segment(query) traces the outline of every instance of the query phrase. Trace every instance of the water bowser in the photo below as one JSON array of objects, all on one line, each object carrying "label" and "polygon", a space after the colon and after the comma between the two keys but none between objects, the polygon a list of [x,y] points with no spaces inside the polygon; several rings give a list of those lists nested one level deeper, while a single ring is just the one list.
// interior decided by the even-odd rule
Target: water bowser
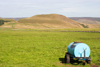
[{"label": "water bowser", "polygon": [[73,42],[71,43],[70,43],[67,49],[67,52],[65,54],[65,63],[70,63],[71,59],[72,61],[74,57],[76,60],[84,60],[85,63],[86,61],[89,65],[91,61],[90,54],[90,49],[88,45],[84,43],[80,42]]}]

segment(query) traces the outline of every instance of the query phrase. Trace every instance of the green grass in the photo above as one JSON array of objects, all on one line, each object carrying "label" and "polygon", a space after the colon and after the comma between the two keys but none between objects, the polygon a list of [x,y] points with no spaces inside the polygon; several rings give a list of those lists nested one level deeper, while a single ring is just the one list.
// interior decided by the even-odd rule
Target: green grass
[{"label": "green grass", "polygon": [[19,30],[15,31],[9,30],[1,30],[0,28],[0,67],[64,67],[68,65],[75,66],[81,66],[83,67],[82,63],[78,64],[80,65],[69,64],[61,63],[61,59],[63,61],[65,53],[69,44],[74,41],[81,41],[85,43],[89,46],[91,50],[91,54],[92,62],[90,65],[86,64],[85,67],[87,67],[93,64],[100,66],[100,59],[99,61],[100,55],[100,51],[99,53],[100,47],[100,33],[95,33],[79,32],[55,32],[51,31],[51,32],[46,31],[24,30]]},{"label": "green grass", "polygon": [[[59,31],[57,32],[62,31],[100,31],[100,28],[66,28],[64,29],[33,29],[35,30],[42,31],[40,30],[45,31]],[[26,29],[29,30],[34,30],[32,29]]]}]

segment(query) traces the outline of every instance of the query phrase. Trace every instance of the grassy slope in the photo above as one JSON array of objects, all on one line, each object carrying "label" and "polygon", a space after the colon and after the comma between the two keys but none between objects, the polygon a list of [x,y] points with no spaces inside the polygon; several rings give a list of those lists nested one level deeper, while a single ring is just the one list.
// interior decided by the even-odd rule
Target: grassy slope
[{"label": "grassy slope", "polygon": [[91,18],[85,17],[87,18],[83,17],[84,18],[80,17],[73,17],[71,18],[70,16],[70,19],[74,20],[78,22],[89,26],[89,28],[100,28],[100,18],[95,18],[89,17]]},{"label": "grassy slope", "polygon": [[[91,66],[93,64],[99,65],[100,64],[100,60],[98,59],[100,56],[100,51],[99,53],[100,47],[100,34],[98,33],[94,33],[72,32],[54,32],[38,31],[26,31],[28,30],[23,31],[19,30],[20,31],[6,31],[8,30],[4,31],[0,30],[0,67],[63,67],[71,65],[78,66],[83,66],[81,62],[79,65],[69,64],[67,65],[63,63],[59,63],[64,60],[64,56],[66,51],[67,51],[67,48],[68,44],[74,41],[80,41],[84,42],[89,45],[89,46],[91,50],[91,54],[92,62]],[[91,65],[86,65],[85,67],[89,67]]]},{"label": "grassy slope", "polygon": [[2,20],[6,22],[15,22],[15,20],[13,19],[4,19],[0,18],[0,20]]},{"label": "grassy slope", "polygon": [[[100,22],[100,18],[98,17],[70,17],[70,19],[77,20],[75,21],[82,19],[94,21],[96,21]],[[87,21],[87,23],[88,23],[88,22]]]},{"label": "grassy slope", "polygon": [[2,24],[0,27],[5,27],[10,28],[8,27],[12,28],[11,27],[13,28],[13,25],[17,23],[14,22],[17,22],[13,19],[4,19],[0,18],[0,22],[3,22],[3,26]]},{"label": "grassy slope", "polygon": [[32,23],[30,24],[35,25],[41,28],[41,26],[44,26],[44,28],[48,27],[49,28],[82,28],[82,26],[77,22],[65,17],[65,16],[60,15],[56,14],[50,14],[46,15],[37,15],[29,18],[21,19],[17,22],[24,23],[30,23],[28,24]]}]

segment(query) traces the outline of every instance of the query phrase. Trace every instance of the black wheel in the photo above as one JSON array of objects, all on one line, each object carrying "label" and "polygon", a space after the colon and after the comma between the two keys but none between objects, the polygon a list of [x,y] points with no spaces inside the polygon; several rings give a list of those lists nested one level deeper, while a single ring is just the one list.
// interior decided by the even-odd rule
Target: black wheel
[{"label": "black wheel", "polygon": [[84,61],[83,65],[87,64],[85,63]]},{"label": "black wheel", "polygon": [[89,64],[91,63],[91,59],[89,55],[89,59],[86,61],[88,65]]},{"label": "black wheel", "polygon": [[70,56],[71,55],[67,54],[65,56],[65,63],[70,63]]},{"label": "black wheel", "polygon": [[90,64],[91,62],[91,60],[87,60],[87,64]]}]

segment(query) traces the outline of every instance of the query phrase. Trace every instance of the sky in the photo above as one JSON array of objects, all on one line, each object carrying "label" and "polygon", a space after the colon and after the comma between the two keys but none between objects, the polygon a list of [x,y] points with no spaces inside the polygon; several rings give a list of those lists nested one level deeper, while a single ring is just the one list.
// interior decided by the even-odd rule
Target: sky
[{"label": "sky", "polygon": [[100,17],[100,0],[0,0],[0,17],[5,18],[11,18],[26,17],[31,17],[35,15],[48,14],[58,14],[63,15],[67,17]]}]

